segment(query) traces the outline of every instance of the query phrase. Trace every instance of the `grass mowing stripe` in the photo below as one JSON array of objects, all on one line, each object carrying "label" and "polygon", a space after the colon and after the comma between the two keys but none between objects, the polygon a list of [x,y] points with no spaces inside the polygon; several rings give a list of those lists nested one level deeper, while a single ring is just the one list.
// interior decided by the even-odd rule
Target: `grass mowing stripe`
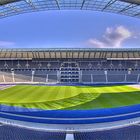
[{"label": "grass mowing stripe", "polygon": [[[112,87],[114,88],[107,87],[103,88],[105,87],[99,89],[99,87],[95,87],[94,89],[98,91],[96,92],[101,92],[102,94],[97,98],[90,102],[84,104],[69,108],[67,109],[87,109],[104,108],[108,108],[124,106],[136,104],[139,104],[140,102],[140,90],[137,90],[133,88],[131,90],[131,86],[129,89],[127,86],[121,86],[123,87],[118,86]],[[105,93],[107,94],[104,94]]]},{"label": "grass mowing stripe", "polygon": [[[14,95],[14,93],[15,93],[21,89],[18,87],[14,88],[16,87],[11,87],[13,88],[7,89],[0,91],[0,96],[1,100],[4,96],[4,98],[7,98]],[[24,87],[21,88],[24,89]]]},{"label": "grass mowing stripe", "polygon": [[[25,94],[31,93],[27,96],[26,96],[25,100],[22,101],[26,103],[27,101],[27,103],[32,101],[31,100],[33,101],[31,102],[37,102],[45,100],[44,101],[46,100],[43,98],[42,97],[44,93],[42,91],[42,87],[41,86],[37,88],[33,87],[31,88],[33,89],[31,89],[25,92],[28,92]],[[37,93],[41,92],[40,93],[40,94]],[[36,100],[37,99],[39,100]]]},{"label": "grass mowing stripe", "polygon": [[140,90],[138,89],[132,88],[128,86],[80,86],[30,86],[26,85],[28,86],[16,86],[6,90],[0,91],[0,102],[6,103],[13,106],[21,106],[29,108],[33,108],[52,109],[86,109],[105,108],[109,108],[123,106],[129,105],[136,104],[140,103]]},{"label": "grass mowing stripe", "polygon": [[[4,95],[2,99],[2,96],[0,96],[0,98],[3,102],[4,99],[5,102],[5,100],[9,102],[11,102],[14,98],[14,100],[17,99],[18,94],[22,94],[22,97],[26,96],[25,95],[25,93],[23,94],[20,92],[25,90],[25,87],[20,87],[22,86],[18,87],[15,91],[15,89],[13,90],[11,89],[9,93],[9,88],[7,92],[7,89],[6,92],[5,91],[5,90],[1,91],[6,93],[7,94],[4,94],[5,96]],[[23,98],[19,98],[18,101],[22,99]]]},{"label": "grass mowing stripe", "polygon": [[[70,109],[90,109],[105,108],[109,108],[118,107],[132,105],[136,104],[140,104],[140,96],[136,97],[139,99],[135,100],[130,100],[130,97],[129,100],[125,98],[127,97],[125,96],[135,96],[135,93],[131,92],[133,93],[119,93],[113,94],[115,93],[102,94],[97,98],[93,100],[90,102],[84,103],[86,104],[76,106],[71,108],[67,108]],[[114,102],[112,101],[117,100]],[[110,104],[107,103],[111,102],[110,103]]]},{"label": "grass mowing stripe", "polygon": [[[0,95],[2,95],[0,99],[0,102],[25,102],[25,103],[46,101],[49,100],[47,101],[62,99],[64,98],[64,94],[66,98],[68,98],[72,96],[78,95],[80,93],[76,92],[78,93],[72,92],[70,95],[69,93],[67,94],[65,93],[64,88],[57,86],[52,87],[47,86],[17,86],[16,92],[15,90],[9,93],[5,92],[5,94],[1,94]],[[58,89],[61,88],[62,88],[62,92]],[[69,87],[66,88],[69,89]],[[22,89],[20,88],[22,87]],[[1,90],[0,92],[1,93]],[[59,93],[60,92],[62,93]]]},{"label": "grass mowing stripe", "polygon": [[123,103],[124,101],[126,104],[131,103],[140,103],[140,93],[139,96],[135,96],[136,94],[136,92],[132,93],[134,94],[129,94],[125,93],[128,95],[122,94],[120,95],[122,99],[123,97],[124,99]]},{"label": "grass mowing stripe", "polygon": [[56,87],[52,88],[48,87],[47,89],[47,93],[44,94],[43,98],[46,99],[48,100],[46,101],[50,101],[55,100],[56,96],[55,95],[56,92],[54,92],[59,90],[59,87]]},{"label": "grass mowing stripe", "polygon": [[[7,103],[6,105],[18,106],[22,107],[31,108],[37,107],[38,108],[40,107],[42,109],[62,109],[67,108],[73,106],[80,105],[78,104],[83,104],[90,101],[95,98],[94,94],[89,93],[85,94],[87,93],[82,93],[78,95],[77,96],[61,100],[55,101],[50,101],[38,103],[23,104],[19,103],[20,104],[16,103],[9,103],[9,104]],[[42,108],[43,107],[45,108]]]}]

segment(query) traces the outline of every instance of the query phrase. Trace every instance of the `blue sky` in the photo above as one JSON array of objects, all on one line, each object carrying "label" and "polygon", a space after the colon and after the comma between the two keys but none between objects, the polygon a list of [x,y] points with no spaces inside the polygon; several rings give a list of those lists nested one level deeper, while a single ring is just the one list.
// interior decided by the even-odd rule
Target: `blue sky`
[{"label": "blue sky", "polygon": [[98,12],[88,11],[48,11],[44,12],[39,12],[24,14],[3,19],[0,19],[0,47],[3,48],[52,48],[50,47],[57,48],[81,48],[85,47],[86,48],[90,47],[95,48],[93,47],[103,48],[110,47],[108,48],[134,47],[132,48],[140,47],[140,19],[109,13]]}]

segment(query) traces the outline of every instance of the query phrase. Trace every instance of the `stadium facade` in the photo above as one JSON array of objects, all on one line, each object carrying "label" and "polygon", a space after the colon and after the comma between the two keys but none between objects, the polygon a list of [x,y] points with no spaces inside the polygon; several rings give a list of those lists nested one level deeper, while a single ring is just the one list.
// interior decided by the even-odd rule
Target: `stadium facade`
[{"label": "stadium facade", "polygon": [[82,83],[86,84],[113,83],[140,83],[140,49],[11,49],[1,49],[0,54],[0,82],[3,83],[66,83],[77,83],[82,84]]}]

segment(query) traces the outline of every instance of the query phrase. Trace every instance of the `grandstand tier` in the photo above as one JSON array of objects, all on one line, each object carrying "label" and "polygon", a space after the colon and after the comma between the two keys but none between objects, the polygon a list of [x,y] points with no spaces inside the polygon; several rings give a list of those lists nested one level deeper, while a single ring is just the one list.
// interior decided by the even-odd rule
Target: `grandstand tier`
[{"label": "grandstand tier", "polygon": [[0,54],[0,83],[140,83],[140,49],[118,49],[114,50],[110,49],[45,49],[19,49],[21,50],[15,49],[1,49]]}]

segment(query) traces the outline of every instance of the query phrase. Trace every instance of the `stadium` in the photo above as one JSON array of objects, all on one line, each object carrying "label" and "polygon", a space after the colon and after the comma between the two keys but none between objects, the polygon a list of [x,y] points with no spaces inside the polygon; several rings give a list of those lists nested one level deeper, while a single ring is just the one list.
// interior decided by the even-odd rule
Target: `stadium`
[{"label": "stadium", "polygon": [[[8,49],[1,48],[0,51],[0,140],[140,140],[140,93],[140,48],[121,48],[117,49],[105,48],[33,48],[29,48],[23,49],[19,48],[6,48]],[[48,10],[92,10],[117,13],[138,18],[140,17],[140,0],[70,0],[66,1],[50,0],[0,0],[0,16],[1,20],[7,17],[28,12],[32,12]]]}]

